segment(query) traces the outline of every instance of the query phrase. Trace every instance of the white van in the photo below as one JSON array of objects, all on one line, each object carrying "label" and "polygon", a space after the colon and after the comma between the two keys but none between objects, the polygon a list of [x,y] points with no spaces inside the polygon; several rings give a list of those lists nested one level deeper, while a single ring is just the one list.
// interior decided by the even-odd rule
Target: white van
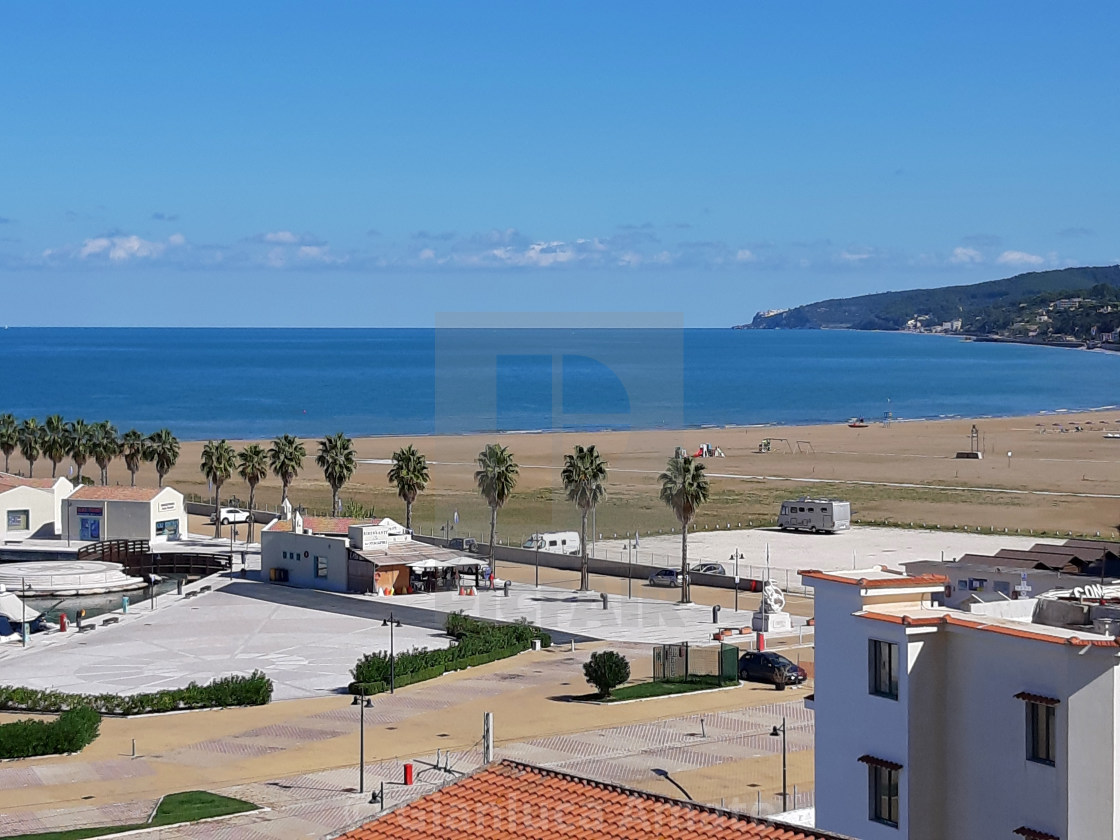
[{"label": "white van", "polygon": [[569,555],[579,554],[581,549],[579,532],[567,531],[565,532],[554,532],[534,534],[525,541],[522,548]]},{"label": "white van", "polygon": [[804,498],[782,502],[778,521],[779,529],[798,529],[829,533],[850,528],[850,503],[846,501]]}]

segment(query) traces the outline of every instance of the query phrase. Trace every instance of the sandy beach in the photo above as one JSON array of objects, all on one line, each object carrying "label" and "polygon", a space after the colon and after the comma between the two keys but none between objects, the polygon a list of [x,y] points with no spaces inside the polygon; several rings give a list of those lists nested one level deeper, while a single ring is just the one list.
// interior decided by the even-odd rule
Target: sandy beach
[{"label": "sandy beach", "polygon": [[[522,469],[515,495],[498,517],[501,534],[514,539],[536,530],[578,527],[579,517],[559,487],[559,466],[574,444],[595,444],[609,461],[608,499],[597,511],[596,526],[604,537],[631,532],[654,533],[677,526],[673,514],[657,500],[657,475],[678,444],[693,453],[703,441],[720,447],[727,456],[704,461],[712,480],[712,500],[700,510],[697,526],[711,528],[773,520],[780,499],[809,495],[848,498],[860,522],[927,524],[1110,535],[1120,521],[1120,493],[1113,478],[1120,459],[1120,439],[1105,438],[1105,432],[1120,432],[1120,410],[1003,418],[900,422],[857,429],[844,425],[566,433],[361,438],[354,441],[358,456],[363,462],[341,496],[403,521],[404,507],[386,481],[387,460],[402,444],[413,443],[430,461],[431,484],[414,506],[415,525],[429,533],[459,512],[458,534],[480,535],[488,524],[488,510],[473,488],[474,457],[488,441],[510,447]],[[293,501],[312,510],[329,506],[329,490],[313,460],[318,442],[308,440],[306,465],[290,491]],[[168,483],[186,493],[207,496],[207,485],[198,468],[203,442],[186,442]],[[280,483],[272,476],[258,487],[258,501],[273,505],[280,500]],[[982,460],[957,460],[954,453],[970,449],[970,431],[975,422]],[[235,477],[223,487],[223,495],[248,499],[247,486]],[[110,468],[110,481],[125,484],[130,477],[119,458]],[[137,482],[154,486],[156,478],[152,465],[145,464]],[[12,470],[27,470],[18,452],[12,456]],[[39,461],[36,475],[49,475],[49,462]],[[758,452],[762,440],[771,439],[770,452]],[[239,449],[249,441],[231,441]]]}]

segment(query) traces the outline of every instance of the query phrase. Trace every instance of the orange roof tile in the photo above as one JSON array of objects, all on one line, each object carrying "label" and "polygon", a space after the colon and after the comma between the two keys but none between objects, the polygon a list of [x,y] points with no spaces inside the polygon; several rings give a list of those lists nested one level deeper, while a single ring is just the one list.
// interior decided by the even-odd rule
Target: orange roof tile
[{"label": "orange roof tile", "polygon": [[867,589],[876,588],[891,588],[925,586],[943,586],[949,582],[946,576],[935,574],[926,574],[911,576],[901,574],[885,578],[855,578],[849,575],[829,573],[818,570],[799,570],[798,574],[803,577],[814,579],[860,586]]},{"label": "orange roof tile", "polygon": [[[1068,636],[1053,632],[1046,632],[1044,625],[1034,625],[1024,622],[1022,628],[968,617],[963,614],[947,612],[943,615],[913,617],[903,613],[883,612],[866,610],[853,614],[862,618],[907,626],[952,626],[980,630],[1023,639],[1082,647],[1098,647],[1115,648],[1120,646],[1120,639],[1083,639],[1076,635]],[[1032,627],[1040,628],[1035,630],[1027,629]]]},{"label": "orange roof tile", "polygon": [[70,495],[69,499],[94,501],[98,500],[117,501],[150,501],[167,488],[152,488],[124,486],[81,486]]},{"label": "orange roof tile", "polygon": [[771,821],[510,761],[504,761],[488,766],[448,786],[339,836],[339,840],[514,840],[531,837],[561,840],[652,840],[843,840],[841,835]]},{"label": "orange roof tile", "polygon": [[[327,534],[348,534],[349,527],[353,525],[377,525],[382,520],[304,516],[303,525],[305,529],[310,529],[313,533],[318,535]],[[269,526],[268,530],[276,532],[287,532],[292,530],[292,520],[277,520]]]},{"label": "orange roof tile", "polygon": [[44,478],[31,478],[0,472],[0,484],[8,487],[25,486],[41,489],[51,489],[58,479]]}]

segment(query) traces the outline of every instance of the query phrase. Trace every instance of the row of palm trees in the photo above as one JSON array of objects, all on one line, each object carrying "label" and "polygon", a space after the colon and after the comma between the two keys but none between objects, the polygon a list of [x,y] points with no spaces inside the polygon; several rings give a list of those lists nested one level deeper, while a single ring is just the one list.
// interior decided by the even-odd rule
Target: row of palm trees
[{"label": "row of palm trees", "polygon": [[[303,443],[292,435],[283,435],[273,440],[268,450],[258,444],[249,444],[237,453],[227,440],[209,441],[202,448],[200,470],[213,487],[215,504],[215,537],[220,535],[219,499],[222,485],[236,473],[250,486],[249,509],[254,510],[256,486],[271,472],[282,482],[282,504],[287,498],[289,488],[303,467],[307,452]],[[319,441],[319,452],[315,460],[332,490],[332,511],[337,509],[339,492],[356,470],[357,462],[352,440],[341,432]],[[251,542],[253,533],[253,520],[250,516],[249,537]]]},{"label": "row of palm trees", "polygon": [[160,485],[179,457],[180,444],[167,428],[146,436],[133,428],[121,434],[110,421],[88,423],[82,419],[67,421],[59,414],[50,415],[41,423],[34,417],[20,421],[11,413],[0,414],[0,451],[4,456],[4,472],[10,472],[10,457],[17,449],[27,462],[29,477],[33,477],[35,463],[42,457],[52,464],[51,478],[56,477],[59,464],[69,457],[74,466],[76,482],[81,483],[87,464],[92,460],[99,469],[99,479],[102,484],[108,484],[108,469],[114,458],[121,457],[130,473],[133,487],[142,462],[153,462],[157,470]]},{"label": "row of palm trees", "polygon": [[[699,509],[710,497],[710,485],[702,462],[687,455],[676,455],[668,460],[665,471],[659,475],[659,497],[674,513],[682,528],[681,602],[691,601],[688,569],[687,535]],[[573,452],[565,455],[560,478],[568,500],[581,511],[581,591],[587,591],[590,579],[587,546],[587,518],[606,497],[608,464],[594,446],[575,445]],[[478,490],[490,508],[489,556],[493,562],[498,510],[508,501],[517,483],[519,468],[508,447],[488,443],[478,455],[475,479]],[[426,458],[410,445],[393,453],[388,479],[406,505],[406,527],[411,529],[411,510],[418,493],[424,490],[429,480]]]}]

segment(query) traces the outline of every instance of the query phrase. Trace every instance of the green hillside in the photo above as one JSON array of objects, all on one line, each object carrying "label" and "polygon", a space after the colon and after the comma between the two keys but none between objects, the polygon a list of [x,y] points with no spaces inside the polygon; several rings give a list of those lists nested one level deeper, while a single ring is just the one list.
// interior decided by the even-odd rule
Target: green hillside
[{"label": "green hillside", "polygon": [[[1120,315],[1113,312],[1120,297],[1120,266],[1072,268],[1022,274],[1013,277],[969,285],[882,293],[822,301],[778,312],[759,313],[750,324],[739,325],[743,329],[816,329],[901,330],[918,317],[923,325],[938,325],[958,319],[962,320],[961,333],[978,335],[997,334],[1029,324],[1037,328],[1040,317],[1043,334],[1062,334],[1083,340],[1088,338],[1091,326],[1105,332],[1120,328]],[[1101,305],[1094,307],[1086,306],[1072,313],[1062,310],[1057,324],[1044,313],[1055,311],[1052,305],[1055,301],[1079,297]]]}]

